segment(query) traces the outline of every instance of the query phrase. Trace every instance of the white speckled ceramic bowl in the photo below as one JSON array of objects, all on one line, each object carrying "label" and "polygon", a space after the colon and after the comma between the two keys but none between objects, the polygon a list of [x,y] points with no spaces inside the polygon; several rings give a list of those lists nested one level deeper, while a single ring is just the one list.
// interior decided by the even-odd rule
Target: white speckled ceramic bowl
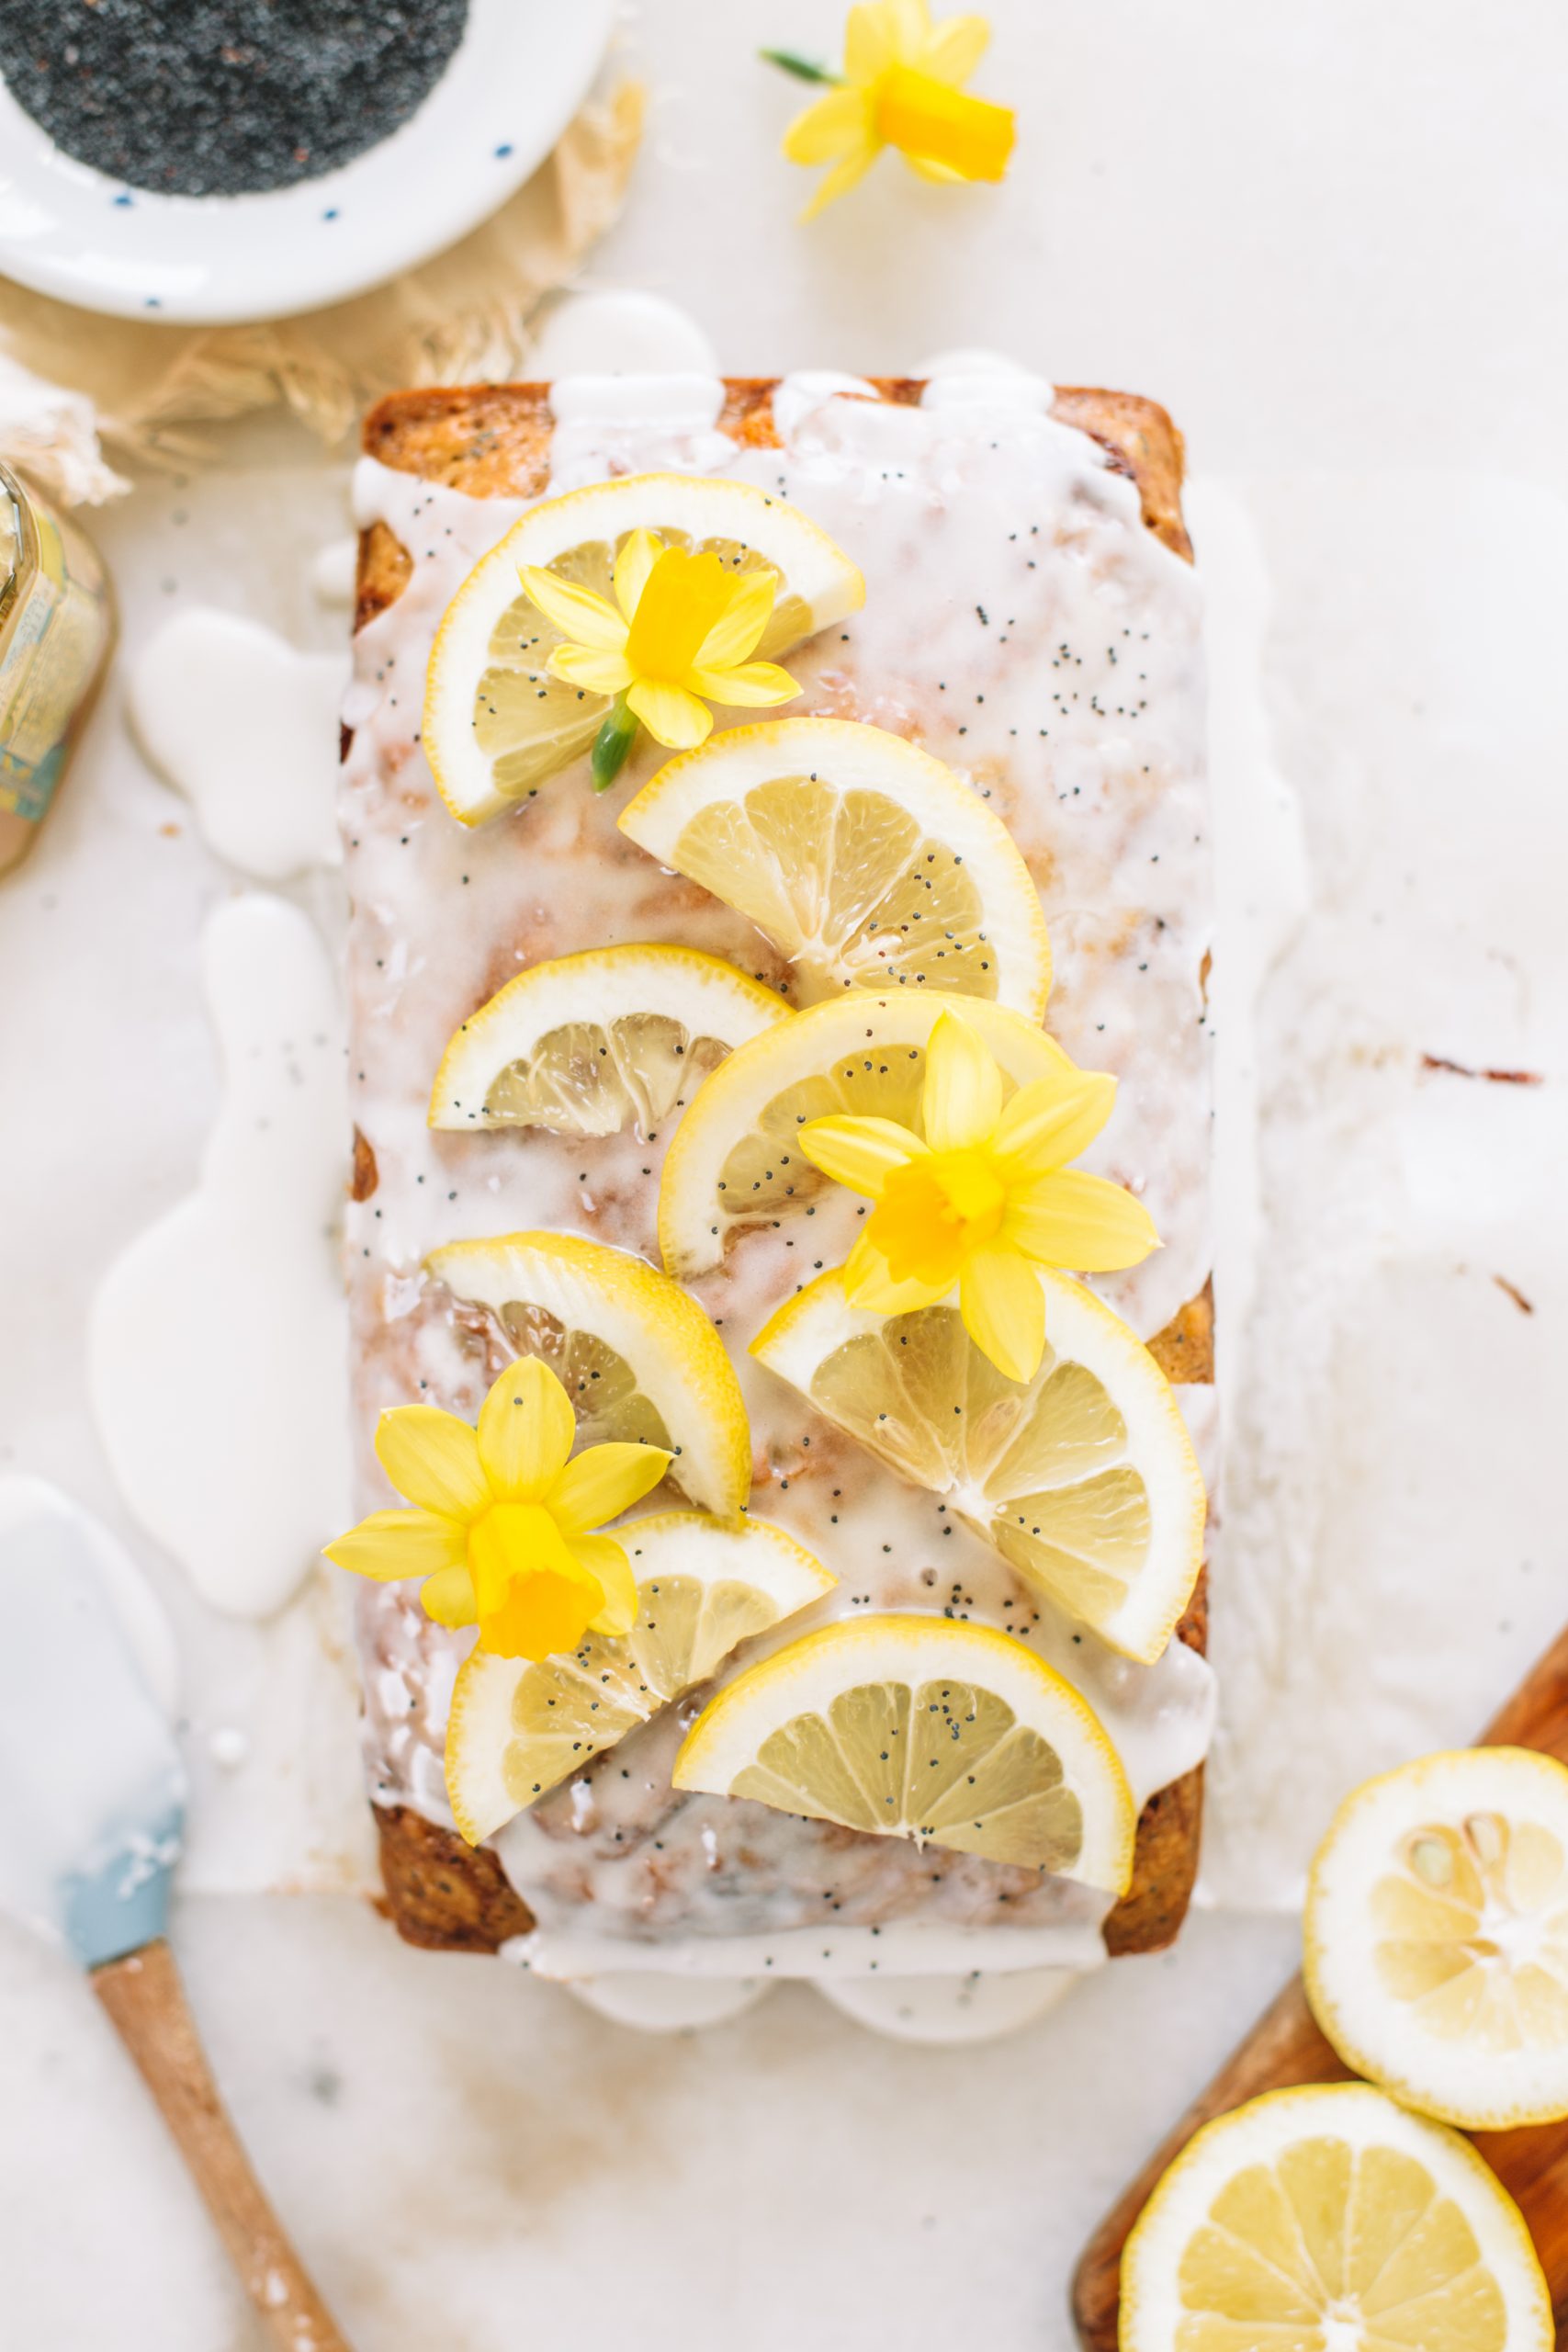
[{"label": "white speckled ceramic bowl", "polygon": [[479,223],[539,165],[581,103],[610,37],[615,0],[471,0],[468,28],[446,71],[416,114],[392,135],[340,169],[276,191],[234,197],[175,198],[129,187],[62,153],[0,85],[0,274],[74,304],[127,316],[198,323],[243,322],[311,309],[354,295],[443,249]]}]

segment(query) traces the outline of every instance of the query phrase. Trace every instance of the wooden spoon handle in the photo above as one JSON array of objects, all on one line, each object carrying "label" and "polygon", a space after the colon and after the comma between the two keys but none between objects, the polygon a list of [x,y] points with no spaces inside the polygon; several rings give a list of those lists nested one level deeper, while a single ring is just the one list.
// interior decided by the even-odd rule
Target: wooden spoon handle
[{"label": "wooden spoon handle", "polygon": [[89,1972],[94,1988],[156,2100],[243,2285],[282,2352],[350,2352],[350,2348],[321,2301],[248,2162],[213,2080],[169,1945],[162,1939]]}]

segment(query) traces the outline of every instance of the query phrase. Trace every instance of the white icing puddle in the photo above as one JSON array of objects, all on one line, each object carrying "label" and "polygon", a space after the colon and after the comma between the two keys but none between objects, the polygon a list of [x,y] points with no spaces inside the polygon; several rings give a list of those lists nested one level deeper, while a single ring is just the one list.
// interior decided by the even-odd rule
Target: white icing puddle
[{"label": "white icing puddle", "polygon": [[269,628],[253,620],[198,605],[175,616],[149,642],[130,673],[127,713],[139,743],[153,767],[192,804],[201,832],[217,854],[243,872],[265,881],[280,881],[310,866],[336,865],[341,857],[335,810],[339,712],[350,669],[347,655],[300,653]]},{"label": "white icing puddle", "polygon": [[552,307],[529,358],[529,374],[542,380],[586,371],[637,373],[695,371],[712,376],[718,365],[709,338],[690,313],[660,296],[642,291],[607,289],[568,296]]},{"label": "white icing puddle", "polygon": [[133,1514],[177,1561],[211,1605],[232,1615],[265,1617],[282,1606],[310,1570],[323,1537],[351,1518],[344,1383],[347,1323],[335,1255],[345,1155],[343,1021],[327,952],[307,918],[279,899],[254,894],[225,905],[209,922],[202,943],[205,987],[224,1066],[224,1094],[196,1192],[138,1238],[107,1272],[96,1300],[88,1337],[92,1406],[115,1474]]}]

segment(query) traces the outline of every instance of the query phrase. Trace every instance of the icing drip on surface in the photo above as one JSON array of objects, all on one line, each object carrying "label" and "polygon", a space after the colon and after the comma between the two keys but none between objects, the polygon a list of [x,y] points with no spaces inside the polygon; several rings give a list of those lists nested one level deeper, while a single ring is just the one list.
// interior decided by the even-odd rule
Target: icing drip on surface
[{"label": "icing drip on surface", "polygon": [[146,646],[130,674],[128,708],[134,732],[150,763],[193,805],[201,831],[219,856],[261,881],[278,882],[311,865],[337,864],[341,854],[335,822],[336,723],[345,681],[345,664],[338,654],[301,654],[267,627],[242,616],[195,606],[169,621]]},{"label": "icing drip on surface", "polygon": [[[1151,1208],[1167,1246],[1142,1268],[1095,1284],[1143,1335],[1157,1332],[1208,1274],[1209,1043],[1199,977],[1210,928],[1198,599],[1191,573],[1143,527],[1136,491],[1085,436],[1049,419],[1037,391],[974,370],[922,409],[867,401],[854,379],[787,378],[774,399],[784,447],[742,447],[716,428],[724,390],[715,379],[573,379],[554,386],[553,491],[630,470],[709,469],[796,501],[866,572],[866,609],[789,656],[804,710],[865,719],[918,741],[964,775],[1003,817],[1041,886],[1056,961],[1049,1024],[1077,1060],[1122,1079],[1117,1113],[1087,1164],[1133,1187]],[[389,1501],[367,1446],[380,1408],[421,1396],[473,1417],[502,1343],[419,1272],[439,1242],[536,1227],[577,1231],[656,1257],[652,1222],[664,1136],[580,1142],[538,1132],[433,1134],[425,1121],[430,1078],[456,1025],[523,966],[592,944],[675,936],[786,987],[779,956],[743,919],[653,865],[615,830],[615,815],[665,756],[642,741],[615,791],[594,797],[581,764],[552,780],[525,811],[474,833],[455,826],[434,794],[416,740],[427,650],[441,613],[473,562],[524,509],[513,501],[476,501],[365,460],[355,481],[357,520],[382,520],[413,559],[403,594],[357,637],[343,805],[352,880],[353,1102],[377,1175],[348,1220],[364,1501]],[[979,1939],[988,1970],[1098,1952],[1101,1897],[938,1849],[857,1839],[754,1806],[671,1795],[667,1769],[695,1693],[502,1832],[503,1859],[540,1924],[539,1962],[573,1972],[646,1963],[744,1973],[742,1939],[799,1936],[802,1964],[818,1973],[826,1919],[855,1970],[889,1965],[874,1948],[897,1922],[910,1969],[966,1969],[951,1939]],[[859,1204],[840,1193],[809,1223],[747,1238],[697,1293],[720,1326],[745,1385],[760,1475],[754,1507],[790,1526],[842,1580],[822,1609],[940,1608],[1020,1633],[1069,1676],[1101,1713],[1140,1799],[1197,1762],[1208,1742],[1213,1683],[1205,1664],[1178,1645],[1153,1668],[1134,1668],[1038,1606],[994,1552],[837,1434],[744,1352],[770,1307],[850,1246]],[[392,1587],[357,1594],[366,1669],[367,1763],[378,1794],[445,1818],[440,1751],[457,1644]],[[1212,1397],[1190,1391],[1191,1419],[1212,1422]]]},{"label": "icing drip on surface", "polygon": [[[209,921],[202,945],[206,989],[224,1064],[224,1102],[205,1149],[199,1189],[136,1238],[107,1272],[95,1303],[88,1340],[93,1412],[128,1506],[215,1607],[239,1616],[266,1617],[282,1605],[311,1569],[322,1539],[348,1521],[348,1482],[341,1381],[345,1324],[332,1235],[343,1193],[343,1022],[326,952],[308,919],[282,900],[256,894],[227,903]],[[215,1364],[213,1331],[227,1340]]]}]

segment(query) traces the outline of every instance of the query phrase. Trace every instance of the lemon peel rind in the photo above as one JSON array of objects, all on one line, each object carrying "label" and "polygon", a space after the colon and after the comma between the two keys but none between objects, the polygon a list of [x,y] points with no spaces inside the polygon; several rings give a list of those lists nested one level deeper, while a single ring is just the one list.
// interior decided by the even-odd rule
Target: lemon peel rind
[{"label": "lemon peel rind", "polygon": [[[1113,1383],[1105,1375],[1115,1367],[1132,1367],[1141,1388],[1139,1427],[1160,1446],[1166,1487],[1172,1497],[1158,1532],[1162,1555],[1152,1575],[1146,1564],[1111,1617],[1092,1623],[1095,1634],[1122,1654],[1148,1665],[1164,1654],[1192,1598],[1204,1561],[1208,1498],[1194,1446],[1171,1385],[1136,1334],[1085,1284],[1040,1266],[1033,1270],[1045,1294],[1047,1345],[1094,1373],[1121,1408],[1127,1400],[1127,1382]],[[879,1331],[891,1318],[848,1304],[841,1268],[828,1270],[782,1304],[750,1343],[750,1352],[820,1411],[825,1409],[811,1389],[813,1377],[832,1349],[824,1345],[818,1330],[830,1329],[832,1348]],[[1053,1587],[1023,1564],[1010,1562],[1021,1580],[1060,1611],[1066,1606]],[[961,1514],[976,1532],[992,1542],[987,1519],[967,1507]],[[953,1494],[952,1487],[924,1490]]]},{"label": "lemon peel rind", "polygon": [[[1537,1749],[1491,1746],[1434,1752],[1365,1781],[1343,1800],[1317,1849],[1309,1874],[1303,1918],[1303,1981],[1310,2007],[1322,2033],[1345,2064],[1406,2109],[1460,2132],[1497,2131],[1557,2122],[1568,2117],[1568,2041],[1554,2059],[1539,2050],[1476,2052],[1476,2073],[1544,2070],[1551,2087],[1534,2099],[1513,2091],[1492,2098],[1455,2097],[1429,2075],[1418,2081],[1407,2055],[1403,2065],[1374,2047],[1376,2027],[1366,2016],[1348,1972],[1358,1951],[1368,1972],[1374,1932],[1367,1905],[1376,1877],[1394,1866],[1394,1842],[1417,1825],[1435,1818],[1455,1826],[1467,1813],[1505,1808],[1503,1781],[1528,1774],[1544,1804],[1555,1809],[1558,1830],[1568,1845],[1568,1766]],[[1454,2045],[1412,2035],[1415,2057],[1450,2051]],[[1390,1993],[1380,2004],[1395,2030],[1404,2005]],[[1445,1781],[1469,1781],[1461,1802],[1444,1797]],[[1382,1859],[1353,1849],[1378,1846]]]},{"label": "lemon peel rind", "polygon": [[[633,1253],[570,1234],[531,1231],[445,1244],[425,1260],[425,1271],[459,1297],[496,1312],[510,1303],[536,1305],[566,1325],[601,1338],[626,1358],[677,1446],[676,1482],[693,1503],[723,1518],[742,1511],[752,1483],[750,1427],[739,1380],[718,1333],[698,1303],[664,1274]],[[708,1436],[705,1446],[688,1442],[700,1424]]]},{"label": "lemon peel rind", "polygon": [[[1347,2139],[1356,2147],[1388,2146],[1426,2165],[1439,2192],[1454,2195],[1458,2177],[1475,2193],[1461,2206],[1493,2271],[1505,2270],[1528,2307],[1510,2311],[1508,2335],[1498,2352],[1552,2352],[1554,2335],[1550,2295],[1534,2243],[1516,2204],[1476,2149],[1450,2128],[1411,2112],[1370,2085],[1344,2084],[1292,2086],[1267,2092],[1204,2123],[1167,2168],[1134,2225],[1121,2256],[1120,2352],[1169,2352],[1183,2311],[1178,2280],[1182,2253],[1204,2223],[1220,2191],[1247,2165],[1271,2163],[1298,2141],[1319,2137]],[[1213,2160],[1227,2144],[1235,2144],[1235,2161],[1226,2169]]]},{"label": "lemon peel rind", "polygon": [[[676,944],[650,941],[581,950],[543,961],[517,974],[485,1001],[454,1033],[444,1052],[432,1089],[427,1124],[440,1131],[499,1130],[524,1122],[485,1117],[483,1099],[502,1069],[548,1034],[545,1021],[589,1020],[604,1023],[639,1013],[682,1019],[695,1009],[699,996],[706,990],[715,1007],[726,1001],[735,1034],[721,1039],[733,1049],[794,1012],[785,1000],[720,956]],[[570,1001],[529,1023],[529,1009],[580,979],[584,1001],[574,1011]],[[615,983],[640,993],[614,994]]]},{"label": "lemon peel rind", "polygon": [[[908,740],[863,722],[807,715],[761,721],[716,733],[706,743],[667,762],[620,813],[616,823],[649,854],[679,872],[679,840],[691,821],[722,797],[739,797],[784,776],[822,772],[836,788],[878,792],[939,840],[946,828],[963,828],[965,861],[987,860],[998,889],[1019,916],[1021,937],[1009,944],[1009,967],[999,974],[996,1001],[1039,1021],[1043,1018],[1052,981],[1051,943],[1039,893],[1018,845],[1000,819],[955,771]],[[878,992],[879,982],[856,982],[861,992]]]},{"label": "lemon peel rind", "polygon": [[[972,1681],[1009,1702],[1019,1722],[1050,1738],[1085,1809],[1085,1849],[1091,1860],[1082,1881],[1116,1898],[1125,1893],[1133,1874],[1137,1811],[1119,1755],[1094,1710],[1068,1680],[1019,1640],[994,1628],[917,1612],[886,1612],[835,1621],[807,1633],[728,1680],[696,1718],[676,1758],[671,1777],[677,1789],[727,1796],[769,1732],[861,1682],[903,1680],[910,1686],[946,1677]],[[908,1836],[902,1826],[865,1834]],[[758,1706],[759,1695],[775,1702],[770,1711]]]}]

